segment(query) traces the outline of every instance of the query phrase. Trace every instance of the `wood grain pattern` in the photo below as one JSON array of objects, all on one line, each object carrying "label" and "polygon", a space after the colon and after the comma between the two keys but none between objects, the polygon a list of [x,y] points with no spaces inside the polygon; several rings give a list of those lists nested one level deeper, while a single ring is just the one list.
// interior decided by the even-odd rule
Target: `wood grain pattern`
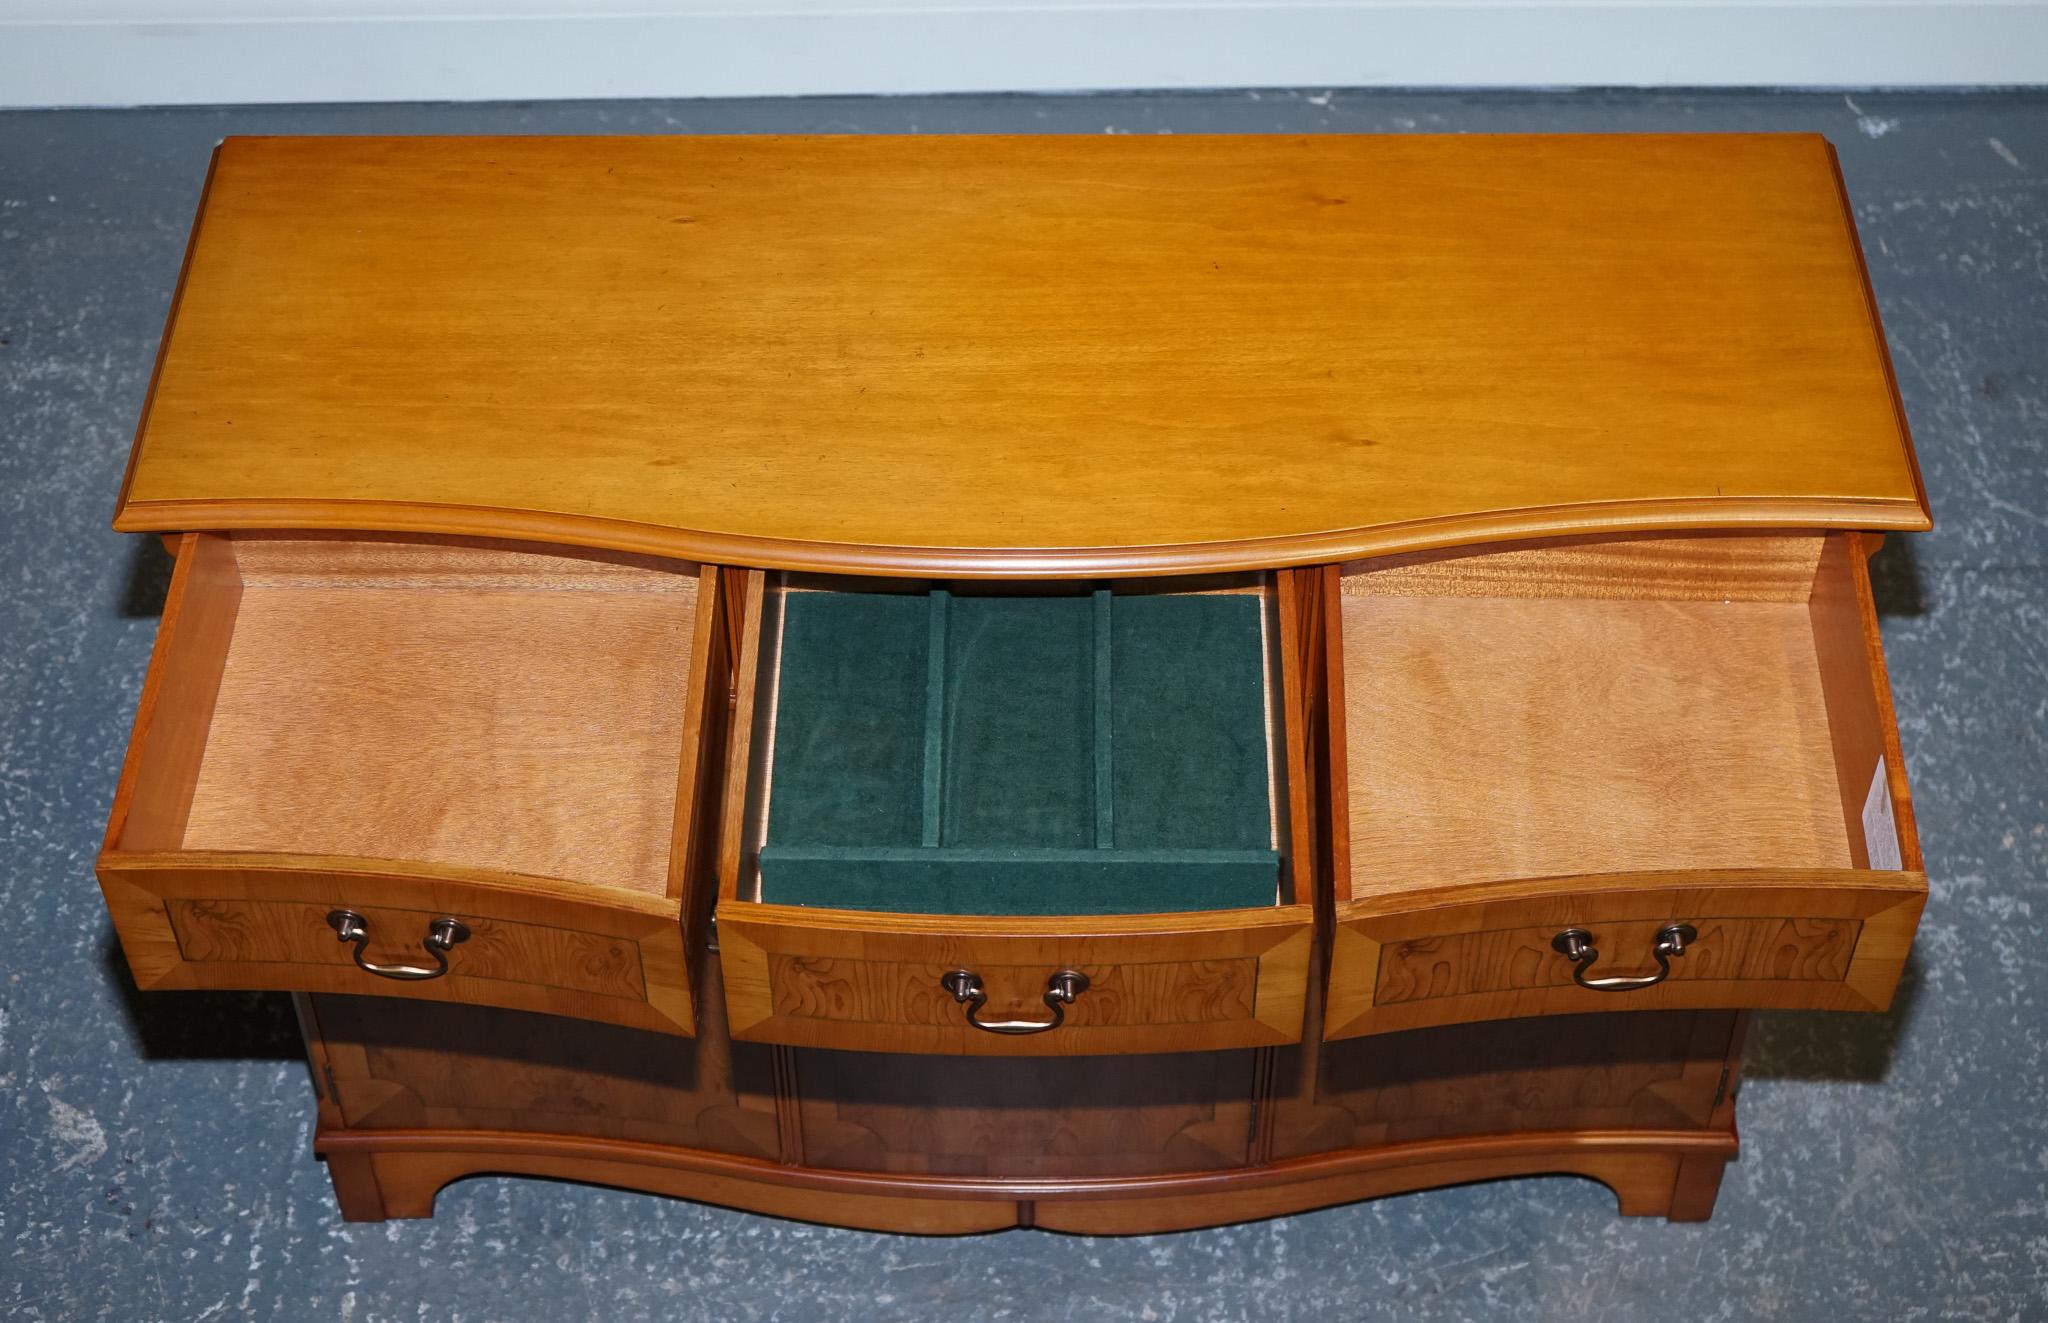
[{"label": "wood grain pattern", "polygon": [[1884,758],[1902,862],[1907,872],[1921,869],[1921,858],[1867,568],[1868,557],[1877,550],[1877,540],[1857,533],[1830,539],[1813,584],[1809,605],[1823,694],[1827,710],[1845,829],[1855,867],[1871,867],[1861,812],[1880,758]]},{"label": "wood grain pattern", "polygon": [[174,849],[183,839],[242,594],[242,582],[229,542],[221,539],[185,534],[171,550],[176,560],[109,823],[102,848]]},{"label": "wood grain pattern", "polygon": [[1733,1032],[1738,1012],[1706,1011],[1556,1017],[1537,1021],[1493,1021],[1325,1043],[1312,1079],[1282,1086],[1276,1103],[1274,1157],[1288,1158],[1347,1148],[1372,1148],[1429,1139],[1536,1131],[1729,1129],[1715,1114],[1723,1075],[1735,1051]]},{"label": "wood grain pattern", "polygon": [[1135,1234],[1219,1225],[1399,1192],[1511,1176],[1577,1173],[1613,1188],[1624,1215],[1670,1216],[1684,1163],[1732,1160],[1738,1145],[1731,1134],[1643,1131],[1551,1133],[1463,1138],[1325,1155],[1252,1171],[1013,1182],[794,1169],[753,1159],[608,1139],[467,1131],[323,1132],[315,1144],[325,1158],[350,1164],[351,1178],[368,1184],[370,1217],[429,1217],[440,1187],[475,1174],[522,1174],[633,1188],[803,1220],[909,1234],[962,1234],[1028,1224],[1094,1234]]},{"label": "wood grain pattern", "polygon": [[706,565],[699,570],[690,667],[667,870],[669,894],[679,899],[680,947],[684,964],[680,978],[694,1001],[709,949],[717,894],[718,814],[723,792],[723,759],[731,712],[733,640],[723,570]]},{"label": "wood grain pattern", "polygon": [[[736,1038],[852,1050],[1014,1056],[1193,1051],[1290,1041],[1300,1033],[1312,919],[1306,906],[1175,915],[989,918],[877,914],[721,900],[719,924],[729,1015]],[[1091,982],[1057,1031],[1020,1037],[975,1030],[938,981],[957,967],[981,973],[990,998],[982,1018],[1042,1020],[1049,1015],[1041,1000],[1050,975],[1063,968],[1079,969]]]},{"label": "wood grain pattern", "polygon": [[1246,1165],[1252,1128],[1254,1075],[1250,1053],[1232,1052],[1075,1059],[971,1059],[805,1050],[793,1054],[805,1163],[815,1168],[1016,1180],[1095,1177],[1241,1168]]},{"label": "wood grain pattern", "polygon": [[[1714,1007],[1880,1008],[1889,1003],[1926,890],[1918,870],[1869,872],[1859,813],[1880,750],[1897,749],[1857,534],[1594,540],[1365,563],[1324,578],[1324,602],[1344,619],[1331,638],[1333,805],[1344,838],[1331,853],[1337,886],[1325,1036],[1336,1037],[1493,1017],[1597,1010]],[[1701,937],[1661,986],[1616,995],[1577,988],[1549,940],[1566,926],[1592,929],[1602,957],[1594,976],[1650,972],[1654,933],[1675,921],[1697,925]],[[1918,864],[1909,812],[1900,812],[1902,846]]]},{"label": "wood grain pattern", "polygon": [[[417,865],[381,866],[347,858],[174,853],[102,855],[99,872],[104,896],[135,980],[142,989],[240,989],[354,993],[542,1011],[688,1035],[695,1019],[676,902],[537,879]],[[372,960],[430,965],[419,943],[433,917],[456,917],[473,933],[449,955],[448,975],[414,983],[382,979],[358,969],[323,917],[337,906],[356,909],[370,921]]]},{"label": "wood grain pattern", "polygon": [[[192,535],[185,540],[98,872],[129,963],[140,986],[351,992],[542,1010],[687,1035],[693,1026],[692,967],[709,906],[716,757],[726,685],[701,678],[728,666],[717,573],[605,553],[556,555],[514,546],[368,536],[322,538]],[[444,978],[400,984],[357,970],[324,916],[343,906],[369,919],[373,961],[420,964],[427,924],[446,914],[471,928]]]},{"label": "wood grain pattern", "polygon": [[[776,998],[775,1013],[778,1018],[959,1028],[962,1009],[938,981],[952,966],[813,958],[778,954],[769,956],[768,980]],[[1109,967],[1065,1013],[1065,1026],[1079,1029],[1104,1026],[1205,1025],[1244,1021],[1256,1012],[1257,959],[1122,963]],[[1014,994],[1024,1018],[1049,1018],[1032,991],[1042,994],[1047,972],[1042,966],[975,965],[988,988]]]},{"label": "wood grain pattern", "polygon": [[193,849],[278,851],[421,860],[666,893],[698,590],[695,572],[613,564],[542,552],[425,545],[250,539],[235,542],[243,593],[182,846]]},{"label": "wood grain pattern", "polygon": [[338,1150],[325,1153],[329,1165],[365,1163],[376,1183],[376,1203],[342,1204],[348,1221],[432,1217],[438,1190],[458,1178],[480,1174],[532,1176],[646,1191],[788,1219],[902,1235],[965,1235],[1006,1229],[1017,1225],[1017,1204],[1011,1201],[839,1194],[766,1180],[767,1169],[750,1166],[732,1174],[733,1163],[683,1165],[672,1160],[686,1154],[656,1146],[627,1150],[608,1146],[603,1152],[630,1156],[563,1155],[508,1142],[500,1152],[485,1148],[392,1150],[383,1141],[360,1150],[340,1149],[337,1135],[326,1140]]},{"label": "wood grain pattern", "polygon": [[[1792,1009],[1882,1010],[1889,1004],[1926,891],[1922,874],[1747,869],[1724,871],[1594,875],[1443,887],[1337,907],[1324,1031],[1326,1039],[1488,1019],[1598,1011],[1773,1007]],[[1699,965],[1686,967],[1695,950],[1674,959],[1672,977],[1654,986],[1617,994],[1573,986],[1568,961],[1549,947],[1550,938],[1567,926],[1592,930],[1603,958],[1592,976],[1652,972],[1649,948],[1657,928],[1676,922],[1692,923],[1699,931]]]},{"label": "wood grain pattern", "polygon": [[[1672,1190],[1685,1162],[1725,1166],[1726,1156],[1681,1157],[1651,1150],[1604,1152],[1564,1144],[1555,1151],[1471,1158],[1448,1156],[1384,1162],[1352,1161],[1331,1174],[1302,1173],[1296,1182],[1243,1188],[1207,1200],[1180,1195],[1130,1197],[1112,1201],[1038,1201],[1033,1225],[1049,1229],[1089,1235],[1158,1234],[1271,1217],[1406,1192],[1516,1176],[1577,1175],[1603,1183],[1615,1194],[1623,1216],[1671,1216]],[[1390,1159],[1411,1156],[1396,1152],[1370,1155]]]},{"label": "wood grain pattern", "polygon": [[1690,536],[1609,535],[1500,543],[1452,552],[1416,552],[1351,562],[1340,567],[1340,590],[1354,596],[1493,597],[1623,601],[1738,601],[1807,602],[1812,591],[1824,540],[1812,534],[1779,534],[1732,531]]},{"label": "wood grain pattern", "polygon": [[1318,575],[1322,642],[1322,704],[1315,729],[1324,750],[1320,766],[1322,823],[1321,858],[1327,880],[1318,908],[1319,948],[1327,975],[1335,908],[1339,900],[1349,900],[1357,880],[1352,858],[1351,784],[1351,752],[1347,734],[1351,701],[1346,682],[1347,653],[1343,636],[1342,573],[1337,565],[1306,572]]},{"label": "wood grain pattern", "polygon": [[[1275,743],[1271,725],[1276,719],[1281,727],[1279,772],[1273,784],[1285,796],[1284,827],[1276,830],[1276,842],[1286,855],[1286,892],[1280,899],[1297,905],[1315,905],[1319,891],[1320,828],[1318,821],[1321,781],[1315,761],[1316,732],[1321,729],[1320,691],[1323,639],[1319,594],[1303,591],[1314,572],[1280,571],[1272,586],[1277,637],[1272,644],[1279,660],[1269,664],[1281,683],[1277,718],[1268,702],[1268,743]],[[1275,811],[1282,811],[1276,795]]]},{"label": "wood grain pattern", "polygon": [[621,1139],[779,1160],[774,1077],[768,1048],[731,1043],[723,1029],[713,959],[703,975],[710,988],[696,1038],[685,1041],[580,1020],[454,1004],[421,1005],[377,997],[323,996],[312,999],[337,1113],[329,1128],[497,1129]]},{"label": "wood grain pattern", "polygon": [[[1574,1016],[1531,1025],[1485,1024],[1322,1046],[1323,1084],[1279,1098],[1276,1156],[1246,1166],[1259,1053],[1226,1052],[1154,1058],[1019,1061],[942,1059],[724,1046],[713,960],[701,1038],[651,1053],[639,1034],[483,1009],[399,1006],[379,998],[311,998],[307,1022],[332,1089],[318,1139],[349,1217],[428,1217],[439,1186],[468,1173],[519,1173],[627,1186],[782,1216],[925,1234],[1029,1225],[1116,1235],[1215,1224],[1442,1184],[1558,1171],[1591,1176],[1615,1188],[1625,1213],[1698,1216],[1705,1173],[1690,1164],[1726,1162],[1736,1152],[1726,1085],[1742,1017],[1730,1013]],[[776,1122],[771,1087],[791,1098],[804,1138],[771,1158]]]},{"label": "wood grain pattern", "polygon": [[1714,1157],[1689,1155],[1679,1159],[1665,1214],[1669,1221],[1680,1223],[1702,1222],[1710,1220],[1727,1162]]},{"label": "wood grain pattern", "polygon": [[1640,869],[1850,866],[1826,715],[1805,603],[1346,596],[1342,632],[1346,671],[1352,900],[1413,885]]},{"label": "wood grain pattern", "polygon": [[[470,936],[448,955],[452,977],[511,981],[605,997],[646,1000],[647,988],[638,943],[610,935],[490,918],[465,920]],[[277,963],[332,966],[345,972],[354,968],[349,945],[340,942],[325,918],[331,907],[325,903],[180,898],[164,905],[184,959],[196,965]],[[358,906],[372,935],[366,958],[381,963],[432,965],[421,944],[437,912],[365,904]],[[357,976],[355,985],[366,993],[379,986]]]},{"label": "wood grain pattern", "polygon": [[[1560,957],[1550,944],[1558,929],[1543,927],[1456,933],[1382,945],[1374,1005],[1543,987],[1570,987],[1573,963]],[[1699,936],[1672,965],[1669,981],[1775,980],[1840,982],[1844,977],[1862,925],[1853,919],[1770,918],[1713,919],[1698,925]],[[1656,972],[1650,953],[1662,921],[1608,924],[1593,935],[1602,957],[1589,976],[1640,975]]]},{"label": "wood grain pattern", "polygon": [[[1829,148],[1816,136],[1335,137],[1056,138],[230,139],[222,147],[116,526],[126,529],[371,526],[608,545],[736,564],[972,575],[1085,575],[1313,563],[1378,552],[1614,526],[1926,527],[1926,514]],[[581,348],[537,341],[533,329],[574,318]]]},{"label": "wood grain pattern", "polygon": [[767,574],[757,570],[729,570],[728,592],[739,626],[733,649],[733,706],[726,751],[719,818],[718,873],[718,910],[739,899],[741,873],[748,867],[749,805],[760,802],[765,789],[764,759],[755,757],[756,746],[772,751],[772,731],[756,724],[762,704],[762,619],[767,603]]}]

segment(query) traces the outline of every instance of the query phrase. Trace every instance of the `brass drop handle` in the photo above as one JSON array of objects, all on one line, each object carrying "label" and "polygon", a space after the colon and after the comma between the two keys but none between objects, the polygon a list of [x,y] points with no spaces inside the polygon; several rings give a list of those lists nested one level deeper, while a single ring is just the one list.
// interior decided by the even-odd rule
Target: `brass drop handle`
[{"label": "brass drop handle", "polygon": [[1600,957],[1591,932],[1580,928],[1569,928],[1557,934],[1552,943],[1553,948],[1574,962],[1573,979],[1578,986],[1595,991],[1624,992],[1653,986],[1665,980],[1671,972],[1671,959],[1680,956],[1697,937],[1697,930],[1690,924],[1671,924],[1659,931],[1652,952],[1658,966],[1657,973],[1640,976],[1587,977],[1589,971]]},{"label": "brass drop handle", "polygon": [[383,965],[367,960],[364,954],[370,938],[366,919],[356,911],[337,909],[327,913],[326,920],[342,943],[353,943],[353,961],[361,970],[385,978],[404,981],[420,981],[438,978],[449,972],[447,954],[453,946],[467,940],[470,935],[467,925],[451,917],[436,918],[430,924],[421,945],[436,962],[434,968],[406,965]]},{"label": "brass drop handle", "polygon": [[967,1006],[966,1019],[973,1027],[991,1033],[1019,1036],[1046,1032],[1060,1027],[1064,1021],[1064,1008],[1072,1004],[1090,985],[1089,977],[1077,970],[1063,969],[1050,976],[1042,999],[1052,1012],[1051,1020],[983,1021],[977,1017],[988,999],[980,974],[964,969],[956,969],[944,975],[940,981],[943,989],[953,995],[956,1002]]}]

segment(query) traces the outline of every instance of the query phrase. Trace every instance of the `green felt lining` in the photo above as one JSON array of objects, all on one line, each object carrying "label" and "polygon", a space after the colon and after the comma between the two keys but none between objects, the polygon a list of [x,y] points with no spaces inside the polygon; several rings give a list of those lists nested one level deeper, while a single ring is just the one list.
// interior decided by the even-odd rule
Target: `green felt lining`
[{"label": "green felt lining", "polygon": [[1273,903],[1280,856],[1271,847],[1261,602],[1250,595],[1114,594],[1103,588],[1088,596],[797,592],[784,594],[768,836],[759,858],[763,901],[906,912],[1022,914],[1131,913],[1263,906]]},{"label": "green felt lining", "polygon": [[1113,666],[1112,595],[1108,589],[1098,589],[1093,595],[1094,617],[1094,711],[1095,767],[1094,794],[1096,807],[1095,846],[1104,849],[1113,848],[1115,841],[1113,731],[1114,722],[1113,689]]},{"label": "green felt lining", "polygon": [[928,605],[923,597],[892,594],[790,593],[782,642],[771,806],[773,839],[779,843],[853,846],[911,843],[921,838],[921,797],[902,793],[903,787],[921,785],[925,761],[927,693]]},{"label": "green felt lining", "polygon": [[898,913],[977,915],[1049,914],[1072,915],[1156,913],[1265,906],[1274,904],[1278,855],[1272,850],[967,849],[910,847],[850,849],[772,846],[775,884],[768,887],[769,851],[763,851],[764,902]]},{"label": "green felt lining", "polygon": [[953,594],[949,602],[940,842],[944,846],[998,845],[1087,848],[1096,844],[1093,674],[1095,669],[1094,609],[1089,598],[1069,596],[1000,597]]}]

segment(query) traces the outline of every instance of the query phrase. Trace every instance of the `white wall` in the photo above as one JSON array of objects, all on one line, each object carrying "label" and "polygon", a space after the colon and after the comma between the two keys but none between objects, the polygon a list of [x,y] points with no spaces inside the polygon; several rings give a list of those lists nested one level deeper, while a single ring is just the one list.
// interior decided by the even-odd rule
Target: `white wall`
[{"label": "white wall", "polygon": [[1331,0],[1315,4],[1277,0],[0,0],[0,106],[884,93],[1230,86],[1973,85],[2048,82],[2048,0],[1809,0]]}]

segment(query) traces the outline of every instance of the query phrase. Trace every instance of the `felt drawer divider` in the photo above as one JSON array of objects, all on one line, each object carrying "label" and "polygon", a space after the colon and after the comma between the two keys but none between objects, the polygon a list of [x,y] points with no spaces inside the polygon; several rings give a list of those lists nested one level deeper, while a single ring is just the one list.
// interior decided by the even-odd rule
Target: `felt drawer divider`
[{"label": "felt drawer divider", "polygon": [[1182,849],[1146,848],[1107,852],[1094,848],[995,846],[951,846],[934,848],[906,846],[777,845],[776,859],[786,862],[819,863],[858,861],[897,863],[950,862],[1009,862],[1031,864],[1147,865],[1216,864],[1253,864],[1269,868],[1278,856],[1270,848],[1234,849],[1203,847]]},{"label": "felt drawer divider", "polygon": [[950,593],[942,588],[928,593],[929,628],[926,723],[923,751],[922,808],[921,842],[924,847],[937,847],[941,844],[943,767],[945,739],[946,682]]},{"label": "felt drawer divider", "polygon": [[[1278,857],[1270,850],[1182,849],[1114,850],[1046,847],[778,846],[776,903],[862,910],[932,914],[1119,914],[1176,912],[1187,908],[1191,896],[1228,896],[1271,885]],[[1058,907],[1018,903],[1019,896],[1059,896]]]},{"label": "felt drawer divider", "polygon": [[1095,810],[1096,814],[1095,843],[1097,849],[1114,848],[1114,795],[1113,791],[1111,614],[1113,595],[1108,588],[1099,588],[1093,592]]},{"label": "felt drawer divider", "polygon": [[[928,612],[927,693],[922,768],[921,847],[936,848],[943,845],[944,803],[944,766],[947,742],[946,719],[951,591],[934,588],[927,593]],[[1112,619],[1114,593],[1105,587],[1092,592],[1094,812],[1094,849],[1115,849],[1113,758]]]}]

